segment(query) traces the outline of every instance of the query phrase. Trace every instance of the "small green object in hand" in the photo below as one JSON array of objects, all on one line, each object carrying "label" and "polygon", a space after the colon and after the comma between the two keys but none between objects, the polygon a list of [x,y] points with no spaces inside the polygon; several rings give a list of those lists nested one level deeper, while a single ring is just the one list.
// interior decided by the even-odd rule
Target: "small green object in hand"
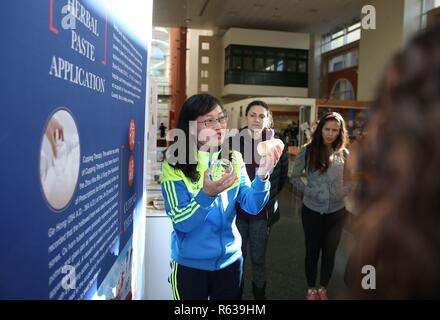
[{"label": "small green object in hand", "polygon": [[[216,181],[221,179],[225,171],[230,167],[232,167],[232,163],[229,160],[225,159],[219,159],[212,162],[209,169],[209,176],[212,181]],[[233,169],[230,173],[230,177],[234,174]]]}]

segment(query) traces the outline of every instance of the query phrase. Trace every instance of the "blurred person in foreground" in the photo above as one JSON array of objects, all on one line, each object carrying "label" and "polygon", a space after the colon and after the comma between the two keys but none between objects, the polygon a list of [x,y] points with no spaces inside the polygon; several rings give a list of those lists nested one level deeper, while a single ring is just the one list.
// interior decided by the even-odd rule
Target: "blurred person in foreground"
[{"label": "blurred person in foreground", "polygon": [[349,286],[348,297],[360,299],[407,299],[440,298],[440,102],[440,25],[417,35],[404,50],[395,56],[384,73],[375,102],[370,111],[366,135],[355,151],[355,166],[364,176],[356,198],[359,214],[354,226],[355,241],[347,266],[345,277],[346,282]]}]

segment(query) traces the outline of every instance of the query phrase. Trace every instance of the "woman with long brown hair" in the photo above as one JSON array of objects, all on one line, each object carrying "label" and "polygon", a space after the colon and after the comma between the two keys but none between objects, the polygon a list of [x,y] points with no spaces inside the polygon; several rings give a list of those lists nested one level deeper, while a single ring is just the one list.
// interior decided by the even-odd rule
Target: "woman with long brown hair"
[{"label": "woman with long brown hair", "polygon": [[395,56],[386,70],[379,87],[376,101],[371,107],[365,140],[360,144],[355,157],[358,169],[365,177],[357,194],[357,203],[359,214],[354,227],[355,245],[351,253],[345,276],[350,286],[350,297],[355,298],[393,299],[440,298],[440,102],[440,25],[416,36],[401,53]]},{"label": "woman with long brown hair", "polygon": [[[305,299],[312,300],[328,300],[326,289],[328,285],[334,266],[335,253],[339,243],[344,222],[345,212],[345,204],[344,199],[350,190],[349,186],[344,184],[344,167],[349,152],[346,148],[348,137],[345,122],[341,115],[335,112],[331,112],[326,114],[321,118],[317,127],[313,134],[310,142],[300,150],[295,160],[291,179],[292,183],[297,190],[304,194],[302,212],[302,222],[305,235],[306,250],[305,267],[307,283],[309,288]],[[316,290],[317,266],[321,254],[320,289]],[[304,171],[307,184],[301,179]]]}]

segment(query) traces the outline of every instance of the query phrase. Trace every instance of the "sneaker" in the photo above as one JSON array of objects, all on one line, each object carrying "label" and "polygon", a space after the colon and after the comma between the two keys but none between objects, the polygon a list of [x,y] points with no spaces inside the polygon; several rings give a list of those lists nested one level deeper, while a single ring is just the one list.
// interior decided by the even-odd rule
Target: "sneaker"
[{"label": "sneaker", "polygon": [[320,300],[319,297],[318,293],[316,289],[309,289],[306,296],[306,300]]},{"label": "sneaker", "polygon": [[321,287],[318,291],[319,296],[319,300],[329,300],[328,296],[327,295],[327,290],[323,287]]}]

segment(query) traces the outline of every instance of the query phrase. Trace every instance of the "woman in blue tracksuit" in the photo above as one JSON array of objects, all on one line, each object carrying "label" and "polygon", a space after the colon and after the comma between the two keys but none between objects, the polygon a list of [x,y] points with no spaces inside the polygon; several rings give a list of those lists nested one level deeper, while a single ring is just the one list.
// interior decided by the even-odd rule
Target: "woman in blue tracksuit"
[{"label": "woman in blue tracksuit", "polygon": [[[162,192],[164,197],[166,211],[173,223],[171,246],[171,259],[172,270],[170,278],[174,299],[239,299],[242,274],[242,265],[241,238],[235,224],[236,213],[235,206],[237,202],[250,213],[256,214],[268,203],[270,188],[269,173],[276,164],[281,154],[281,150],[274,150],[273,154],[264,157],[256,178],[251,182],[248,178],[241,154],[235,151],[220,150],[225,137],[227,117],[219,100],[208,94],[198,94],[187,99],[182,107],[176,133],[175,142],[168,148],[163,166]],[[216,160],[225,158],[232,162],[232,166],[226,170],[219,180],[211,180],[209,167]]]}]

